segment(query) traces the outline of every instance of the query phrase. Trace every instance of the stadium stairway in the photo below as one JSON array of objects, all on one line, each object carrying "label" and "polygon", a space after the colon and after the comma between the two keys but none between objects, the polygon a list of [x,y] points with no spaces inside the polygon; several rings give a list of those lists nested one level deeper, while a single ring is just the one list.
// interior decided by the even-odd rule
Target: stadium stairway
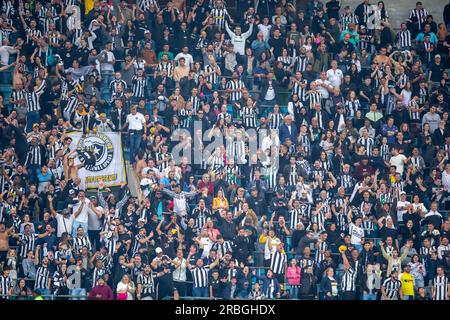
[{"label": "stadium stairway", "polygon": [[130,192],[133,197],[137,197],[138,195],[138,190],[140,183],[140,182],[132,166],[128,160],[126,160],[125,164],[126,168],[127,178],[127,183],[130,190]]}]

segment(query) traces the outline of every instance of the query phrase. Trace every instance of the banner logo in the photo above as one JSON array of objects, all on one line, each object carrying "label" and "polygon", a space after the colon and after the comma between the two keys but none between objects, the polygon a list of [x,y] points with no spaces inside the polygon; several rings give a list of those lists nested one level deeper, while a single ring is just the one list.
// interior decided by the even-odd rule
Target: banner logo
[{"label": "banner logo", "polygon": [[101,171],[108,167],[112,161],[114,156],[114,149],[113,144],[110,138],[106,135],[102,133],[97,133],[95,134],[89,134],[84,137],[81,137],[77,145],[77,150],[78,156],[80,160],[84,165],[85,169],[92,172],[96,172]]}]

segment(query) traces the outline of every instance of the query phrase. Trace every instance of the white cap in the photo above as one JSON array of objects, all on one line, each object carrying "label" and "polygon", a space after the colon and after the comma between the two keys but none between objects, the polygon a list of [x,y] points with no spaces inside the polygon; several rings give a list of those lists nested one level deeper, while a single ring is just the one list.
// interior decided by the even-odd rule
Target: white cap
[{"label": "white cap", "polygon": [[163,252],[161,248],[159,247],[158,246],[155,250],[156,253],[158,254]]}]

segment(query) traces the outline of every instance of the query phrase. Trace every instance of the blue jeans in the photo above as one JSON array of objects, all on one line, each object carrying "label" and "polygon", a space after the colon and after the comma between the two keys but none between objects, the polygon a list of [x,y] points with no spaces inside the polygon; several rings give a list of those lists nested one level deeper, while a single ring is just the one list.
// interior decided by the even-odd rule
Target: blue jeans
[{"label": "blue jeans", "polygon": [[78,222],[80,221],[74,221],[72,227],[72,235],[71,233],[72,238],[75,238],[77,234],[77,228],[81,226],[86,234],[88,233],[88,223]]},{"label": "blue jeans", "polygon": [[27,166],[28,173],[29,175],[29,179],[31,184],[37,184],[38,182],[38,177],[37,179],[38,174],[40,171],[40,165],[32,164],[31,164]]},{"label": "blue jeans", "polygon": [[73,297],[72,300],[85,300],[86,298],[86,289],[84,288],[75,288],[70,291],[70,294],[75,297]]},{"label": "blue jeans", "polygon": [[376,300],[376,294],[371,293],[373,294],[366,293],[368,294],[364,293],[366,294],[363,294],[363,300]]},{"label": "blue jeans", "polygon": [[44,296],[44,299],[48,300],[52,300],[51,299],[50,297],[45,297],[46,296],[51,295],[51,293],[49,289],[45,288],[36,288],[36,290],[39,290],[42,296]]},{"label": "blue jeans", "polygon": [[414,296],[410,295],[404,295],[402,299],[403,300],[414,300]]},{"label": "blue jeans", "polygon": [[195,286],[192,290],[192,293],[193,297],[209,297],[208,287],[199,287],[195,288]]},{"label": "blue jeans", "polygon": [[110,101],[111,95],[109,88],[110,83],[114,80],[114,72],[112,71],[102,71],[101,74],[102,80],[101,84],[102,90],[102,98],[106,101]]},{"label": "blue jeans", "polygon": [[130,152],[129,150],[130,156],[130,163],[133,164],[136,162],[135,158],[140,148],[140,147],[142,140],[142,135],[141,131],[130,131],[129,135],[130,141],[129,139],[129,144]]},{"label": "blue jeans", "polygon": [[26,131],[27,133],[32,131],[32,127],[34,123],[39,124],[40,120],[40,116],[38,112],[27,112],[26,129]]},{"label": "blue jeans", "polygon": [[361,252],[363,250],[363,246],[360,244],[354,244],[353,246],[359,251],[357,252]]},{"label": "blue jeans", "polygon": [[298,297],[299,286],[298,288],[298,286],[291,286],[290,289],[290,298],[295,299],[299,298]]}]

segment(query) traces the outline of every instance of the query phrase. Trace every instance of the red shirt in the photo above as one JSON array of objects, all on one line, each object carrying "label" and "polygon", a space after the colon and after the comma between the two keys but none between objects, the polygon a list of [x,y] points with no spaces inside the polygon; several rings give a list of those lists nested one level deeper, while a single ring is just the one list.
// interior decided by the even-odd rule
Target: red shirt
[{"label": "red shirt", "polygon": [[102,286],[98,285],[93,288],[90,292],[88,298],[92,300],[113,300],[113,292],[111,288],[107,285],[106,284]]}]

